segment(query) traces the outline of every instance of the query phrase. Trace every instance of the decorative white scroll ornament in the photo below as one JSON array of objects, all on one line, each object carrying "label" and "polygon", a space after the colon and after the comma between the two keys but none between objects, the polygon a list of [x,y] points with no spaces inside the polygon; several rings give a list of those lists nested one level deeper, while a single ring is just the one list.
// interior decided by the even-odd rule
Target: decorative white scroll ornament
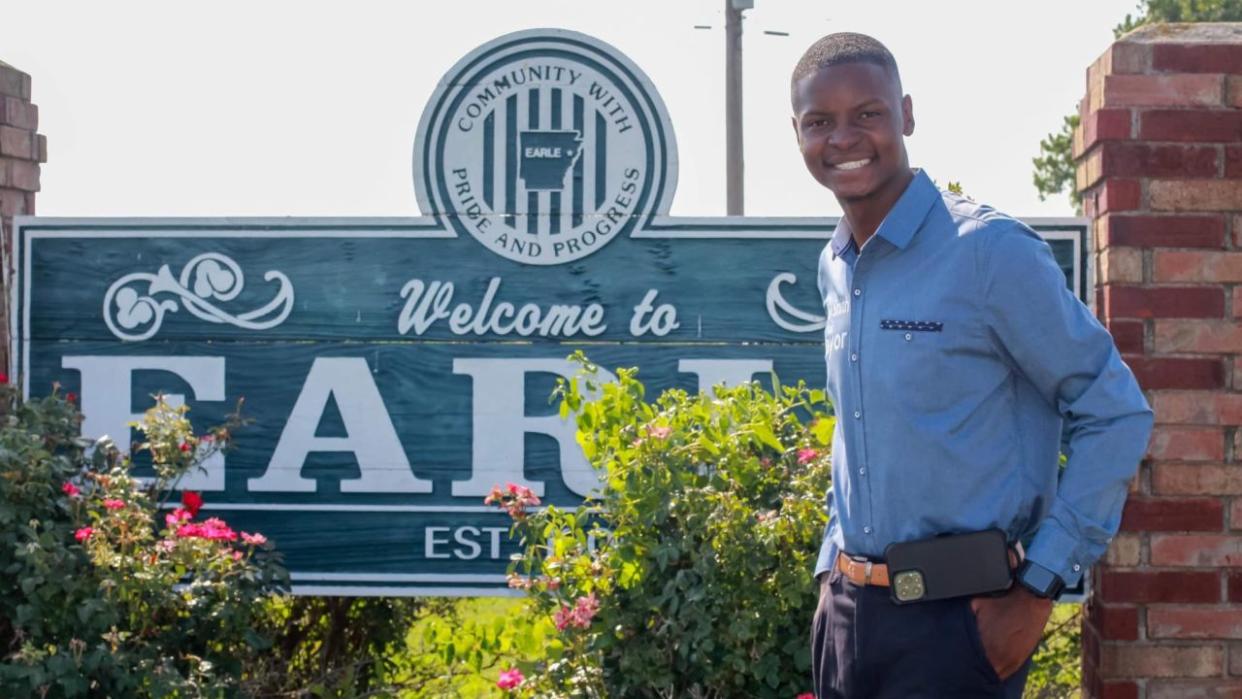
[{"label": "decorative white scroll ornament", "polygon": [[[264,281],[278,281],[279,288],[274,298],[261,308],[234,315],[216,304],[230,302],[239,295],[244,287],[244,277],[239,265],[229,257],[218,253],[205,253],[192,258],[182,270],[179,280],[174,278],[168,265],[162,265],[156,274],[139,272],[126,275],[110,286],[103,300],[103,317],[110,331],[123,341],[141,341],[150,338],[159,330],[166,312],[176,312],[181,306],[194,316],[209,322],[227,324],[249,330],[265,330],[280,325],[293,309],[294,293],[289,277],[278,271],[265,271]],[[181,301],[172,298],[155,298],[160,294],[171,294]]]},{"label": "decorative white scroll ornament", "polygon": [[[813,332],[824,329],[826,322],[826,317],[806,312],[797,308],[784,298],[781,292],[781,285],[786,283],[791,284],[797,284],[797,276],[786,271],[775,276],[769,284],[766,295],[766,307],[772,321],[782,328],[792,332]],[[792,317],[793,321],[789,320],[784,316]]]}]

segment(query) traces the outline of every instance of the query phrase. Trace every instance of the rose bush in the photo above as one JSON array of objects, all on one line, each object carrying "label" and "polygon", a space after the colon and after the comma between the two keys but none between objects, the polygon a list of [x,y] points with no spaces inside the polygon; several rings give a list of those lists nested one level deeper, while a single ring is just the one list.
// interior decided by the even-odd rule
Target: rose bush
[{"label": "rose bush", "polygon": [[811,573],[826,520],[823,498],[830,480],[827,452],[834,422],[824,411],[824,394],[801,385],[766,391],[754,383],[697,395],[671,389],[650,404],[633,370],[618,370],[615,383],[598,384],[593,366],[578,354],[585,371],[579,381],[560,383],[561,415],[577,417],[578,441],[603,480],[599,492],[576,509],[532,509],[539,500],[521,486],[500,485],[487,500],[513,516],[513,533],[523,544],[523,554],[510,566],[510,584],[529,592],[530,615],[552,620],[561,635],[542,660],[520,659],[501,676],[500,689],[514,696],[706,697],[711,696],[794,697],[809,690],[808,625],[818,597]]},{"label": "rose bush", "polygon": [[180,507],[164,513],[177,481],[229,443],[229,425],[196,437],[182,407],[173,407],[160,398],[138,426],[144,437],[135,450],[150,453],[156,476],[143,482],[131,473],[132,462],[105,439],[90,446],[78,437],[80,418],[71,393],[22,402],[7,385],[0,390],[0,648],[0,696],[215,696],[236,691],[248,665],[271,645],[260,632],[266,604],[287,586],[287,577],[272,546],[260,533],[236,532],[220,518],[200,518],[201,496],[184,492]]}]

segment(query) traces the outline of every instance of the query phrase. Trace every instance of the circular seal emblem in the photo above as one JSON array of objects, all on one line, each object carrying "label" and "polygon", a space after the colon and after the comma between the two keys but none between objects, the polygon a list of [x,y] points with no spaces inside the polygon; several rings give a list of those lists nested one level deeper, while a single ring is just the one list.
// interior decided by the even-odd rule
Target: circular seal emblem
[{"label": "circular seal emblem", "polygon": [[622,54],[596,39],[571,31],[542,29],[508,34],[476,49],[451,68],[432,97],[419,125],[414,162],[415,185],[420,207],[460,233],[470,235],[492,251],[513,261],[536,265],[555,265],[585,258],[619,236],[629,235],[641,221],[665,212],[677,177],[669,154],[676,150],[665,106],[645,75]]}]

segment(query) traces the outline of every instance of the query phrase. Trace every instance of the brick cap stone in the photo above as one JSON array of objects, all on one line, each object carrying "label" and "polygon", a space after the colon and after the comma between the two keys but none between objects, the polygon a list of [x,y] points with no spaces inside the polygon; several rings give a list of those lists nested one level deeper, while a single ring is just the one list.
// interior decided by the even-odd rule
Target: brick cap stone
[{"label": "brick cap stone", "polygon": [[1242,43],[1242,22],[1217,22],[1215,23],[1158,23],[1142,25],[1118,39],[1119,43],[1157,44],[1162,43],[1195,44],[1235,44]]}]

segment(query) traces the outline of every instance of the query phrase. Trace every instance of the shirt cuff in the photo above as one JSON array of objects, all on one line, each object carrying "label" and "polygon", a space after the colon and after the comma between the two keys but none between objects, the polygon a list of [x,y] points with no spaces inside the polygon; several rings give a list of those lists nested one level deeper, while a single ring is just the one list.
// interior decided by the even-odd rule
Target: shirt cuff
[{"label": "shirt cuff", "polygon": [[838,549],[835,543],[831,523],[825,527],[825,531],[814,573],[814,577],[818,578],[819,574],[829,571],[836,563]]},{"label": "shirt cuff", "polygon": [[1082,555],[1078,539],[1072,535],[1052,517],[1047,517],[1041,524],[1026,554],[1027,559],[1057,574],[1068,588],[1077,585],[1089,564]]}]

